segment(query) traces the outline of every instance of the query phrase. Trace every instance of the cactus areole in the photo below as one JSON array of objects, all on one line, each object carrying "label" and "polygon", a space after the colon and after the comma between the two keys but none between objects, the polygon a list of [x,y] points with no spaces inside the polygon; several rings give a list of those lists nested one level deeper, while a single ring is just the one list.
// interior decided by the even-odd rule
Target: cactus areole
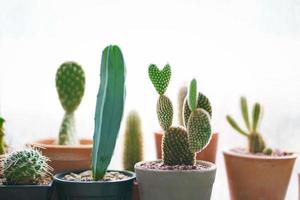
[{"label": "cactus areole", "polygon": [[184,126],[172,126],[173,116],[173,108],[171,100],[165,95],[165,93],[171,77],[171,68],[168,64],[160,71],[155,64],[150,64],[148,71],[149,77],[159,95],[157,106],[157,116],[160,125],[164,131],[164,135],[163,139],[162,148],[163,153],[162,158],[163,164],[170,165],[195,165],[195,153],[202,151],[206,146],[208,144],[211,137],[211,126],[210,122],[211,116],[211,106],[207,97],[201,93],[197,93],[197,82],[194,78],[190,84],[188,94],[184,102],[183,108],[184,112],[182,117],[184,122]]}]

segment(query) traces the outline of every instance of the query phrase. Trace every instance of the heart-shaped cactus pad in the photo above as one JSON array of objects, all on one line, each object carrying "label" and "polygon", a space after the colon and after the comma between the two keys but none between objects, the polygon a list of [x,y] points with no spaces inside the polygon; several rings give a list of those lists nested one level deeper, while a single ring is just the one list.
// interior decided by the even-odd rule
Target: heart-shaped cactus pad
[{"label": "heart-shaped cactus pad", "polygon": [[156,65],[152,64],[149,65],[148,71],[149,77],[155,88],[157,92],[161,95],[163,95],[165,92],[169,83],[171,76],[171,68],[169,64],[165,65],[163,69],[161,70],[158,69]]}]

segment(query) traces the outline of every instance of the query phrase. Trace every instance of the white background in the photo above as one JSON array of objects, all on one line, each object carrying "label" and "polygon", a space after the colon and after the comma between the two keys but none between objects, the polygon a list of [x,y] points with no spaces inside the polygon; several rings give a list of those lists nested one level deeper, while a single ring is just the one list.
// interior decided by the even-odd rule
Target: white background
[{"label": "white background", "polygon": [[[221,151],[234,146],[246,146],[246,139],[234,132],[228,125],[225,119],[225,114],[230,113],[240,120],[238,101],[241,94],[247,96],[250,102],[259,101],[264,105],[264,117],[261,127],[261,132],[266,139],[269,146],[300,151],[300,129],[300,4],[299,0],[182,0],[165,1],[161,0],[143,1],[119,0],[77,1],[0,0],[0,114],[7,119],[6,129],[8,142],[17,147],[32,140],[51,136],[56,137],[63,114],[63,110],[58,100],[55,87],[55,71],[61,63],[68,60],[75,60],[83,66],[87,79],[85,95],[76,115],[78,134],[82,137],[91,137],[93,132],[93,119],[99,80],[99,71],[101,52],[107,44],[118,44],[123,51],[127,68],[127,98],[125,115],[132,109],[137,109],[142,118],[145,144],[145,160],[155,159],[153,132],[159,128],[156,117],[155,110],[157,95],[147,76],[147,67],[151,62],[162,66],[168,62],[172,65],[173,75],[167,93],[176,103],[177,91],[181,84],[194,77],[198,78],[198,88],[209,97],[213,105],[213,130],[221,133],[217,163],[218,171],[212,198],[218,200],[228,199],[227,181]],[[300,165],[297,161],[286,198],[292,200],[297,199],[297,173],[300,169]],[[123,126],[110,168],[121,168]]]}]

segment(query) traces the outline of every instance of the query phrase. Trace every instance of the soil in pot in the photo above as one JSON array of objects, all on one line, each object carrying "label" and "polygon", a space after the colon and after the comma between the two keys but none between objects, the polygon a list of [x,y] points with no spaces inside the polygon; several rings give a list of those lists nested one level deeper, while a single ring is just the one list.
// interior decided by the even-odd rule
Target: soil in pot
[{"label": "soil in pot", "polygon": [[66,145],[58,145],[55,139],[47,139],[43,140],[39,140],[35,142],[30,144],[30,146],[34,146],[41,147],[41,151],[44,156],[48,157],[52,161],[48,164],[54,169],[54,173],[57,173],[65,171],[70,171],[81,170],[90,168],[91,164],[92,142],[92,140],[84,139],[80,139],[80,145],[72,145],[74,146]]},{"label": "soil in pot", "polygon": [[[208,161],[214,163],[216,162],[216,155],[218,143],[219,134],[218,133],[214,133],[213,132],[212,137],[209,143],[206,147],[205,149],[204,149],[200,152],[195,155],[197,155],[196,158],[198,160],[203,160]],[[163,135],[162,131],[158,131],[154,133],[155,139],[156,151],[157,159],[161,159],[162,158],[162,154],[161,147]]]},{"label": "soil in pot", "polygon": [[94,199],[101,199],[105,200],[109,199],[113,199],[132,200],[132,192],[133,184],[135,177],[134,173],[126,171],[108,171],[103,179],[99,181],[93,181],[92,174],[90,170],[86,170],[84,171],[80,171],[57,174],[54,178],[54,182],[58,193],[59,199],[63,200],[66,199],[70,200],[75,199],[87,200]]},{"label": "soil in pot", "polygon": [[193,200],[209,200],[211,196],[212,189],[215,178],[216,169],[216,165],[210,162],[204,161],[197,161],[197,164],[192,166],[186,165],[177,165],[173,166],[163,165],[161,161],[151,161],[147,162],[141,162],[136,164],[135,168],[137,179],[139,185],[140,197],[141,200],[156,200],[160,199],[167,200],[186,200],[184,199]]},{"label": "soil in pot", "polygon": [[283,200],[285,197],[291,174],[294,164],[296,158],[295,154],[278,150],[274,150],[272,155],[267,155],[259,153],[257,154],[252,154],[241,148],[237,148],[227,151],[223,151],[228,179],[231,200],[246,200],[259,199],[266,200],[270,199],[275,200]]}]

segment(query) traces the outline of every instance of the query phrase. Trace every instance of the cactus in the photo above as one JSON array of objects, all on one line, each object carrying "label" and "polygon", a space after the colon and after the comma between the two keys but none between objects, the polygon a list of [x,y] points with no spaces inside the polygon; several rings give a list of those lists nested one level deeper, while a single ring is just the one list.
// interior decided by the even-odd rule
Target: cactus
[{"label": "cactus", "polygon": [[114,45],[110,45],[103,50],[100,73],[100,85],[97,97],[95,116],[95,122],[93,142],[92,163],[92,171],[94,180],[98,180],[102,179],[106,172],[108,166],[111,160],[119,130],[124,108],[125,94],[125,66],[122,53],[119,47]]},{"label": "cactus", "polygon": [[143,146],[142,142],[143,142],[142,136],[141,123],[140,117],[136,111],[131,111],[128,116],[127,119],[125,132],[124,151],[123,163],[124,167],[125,170],[134,171],[134,165],[138,162],[143,160]]},{"label": "cactus", "polygon": [[[167,88],[171,75],[171,69],[169,65],[167,65],[160,71],[155,65],[151,64],[148,71],[149,77],[159,95],[157,106],[157,116],[160,124],[164,132],[162,147],[163,156],[163,164],[168,165],[195,165],[195,154],[203,150],[208,143],[211,137],[211,127],[210,123],[211,107],[207,98],[199,100],[197,90],[197,84],[195,79],[192,80],[189,89],[188,95],[185,100],[185,104],[188,104],[188,111],[186,108],[182,116],[184,122],[186,116],[188,116],[184,126],[172,126],[173,108],[171,100],[164,94]],[[204,105],[204,108],[200,107]]]},{"label": "cactus", "polygon": [[5,121],[4,119],[0,117],[0,155],[2,155],[6,153],[6,144],[4,140],[5,133],[4,132],[4,125]]},{"label": "cactus", "polygon": [[3,167],[3,175],[6,184],[21,184],[25,185],[38,184],[41,180],[41,179],[46,177],[51,176],[51,171],[52,171],[51,167],[47,163],[48,159],[41,154],[38,150],[30,148],[26,148],[21,150],[13,152],[4,158]]},{"label": "cactus", "polygon": [[241,111],[243,119],[244,120],[247,131],[243,130],[236,122],[231,116],[227,115],[227,120],[232,127],[233,128],[239,133],[248,138],[248,148],[249,152],[254,153],[263,153],[268,155],[272,154],[272,150],[268,148],[266,148],[265,142],[261,135],[257,130],[258,129],[258,125],[261,119],[261,106],[259,103],[255,103],[253,108],[252,115],[252,123],[250,123],[247,101],[245,97],[241,97],[240,102]]},{"label": "cactus", "polygon": [[85,85],[85,75],[83,70],[81,66],[74,62],[64,62],[58,69],[56,73],[56,86],[58,94],[61,104],[65,111],[64,117],[60,127],[59,134],[59,139],[58,143],[61,145],[73,145],[78,143],[78,140],[76,138],[75,132],[74,113],[80,103],[84,93]]},{"label": "cactus", "polygon": [[182,116],[183,116],[183,109],[184,101],[187,95],[187,88],[186,86],[182,86],[179,90],[178,95],[178,119],[179,125],[184,126],[184,120]]}]

